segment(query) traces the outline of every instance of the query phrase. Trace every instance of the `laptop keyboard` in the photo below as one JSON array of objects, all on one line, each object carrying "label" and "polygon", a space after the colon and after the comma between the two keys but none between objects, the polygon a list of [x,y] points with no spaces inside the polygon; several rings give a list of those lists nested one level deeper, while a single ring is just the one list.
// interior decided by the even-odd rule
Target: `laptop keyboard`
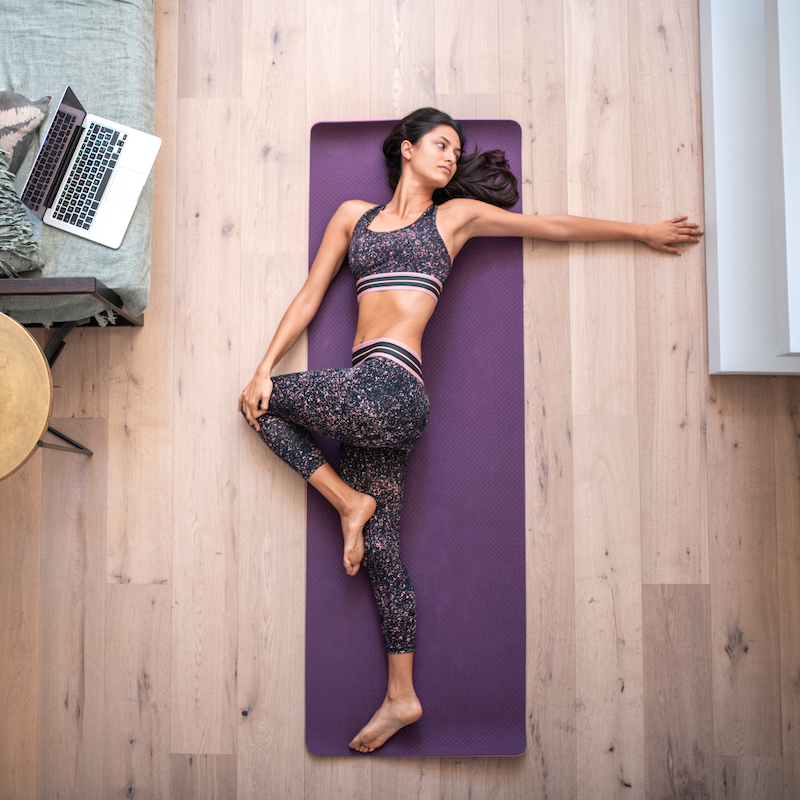
[{"label": "laptop keyboard", "polygon": [[86,230],[89,229],[125,143],[127,135],[96,123],[91,123],[79,150],[79,155],[66,179],[64,189],[53,212],[53,218]]},{"label": "laptop keyboard", "polygon": [[38,171],[28,182],[22,199],[31,210],[38,211],[45,198],[52,177],[58,166],[60,157],[68,142],[76,121],[76,116],[59,110],[56,114],[45,144],[41,160],[37,165]]}]

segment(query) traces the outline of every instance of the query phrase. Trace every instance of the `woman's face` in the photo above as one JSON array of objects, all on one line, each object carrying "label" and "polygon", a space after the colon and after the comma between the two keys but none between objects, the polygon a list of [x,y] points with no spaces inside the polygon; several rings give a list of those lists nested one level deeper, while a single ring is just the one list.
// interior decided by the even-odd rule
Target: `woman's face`
[{"label": "woman's face", "polygon": [[457,132],[449,125],[439,125],[426,134],[414,146],[407,140],[403,142],[401,148],[404,158],[404,170],[411,169],[420,178],[432,181],[437,188],[446,186],[455,174],[457,166],[457,160],[461,153],[460,140]]}]

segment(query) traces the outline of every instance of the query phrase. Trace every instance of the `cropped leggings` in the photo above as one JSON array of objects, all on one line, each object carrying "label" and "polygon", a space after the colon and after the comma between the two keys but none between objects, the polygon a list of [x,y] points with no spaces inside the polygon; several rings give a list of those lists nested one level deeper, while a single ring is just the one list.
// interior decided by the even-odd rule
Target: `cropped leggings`
[{"label": "cropped leggings", "polygon": [[428,395],[417,373],[418,355],[390,340],[367,343],[354,352],[355,367],[275,376],[267,414],[259,418],[260,437],[278,456],[307,480],[326,461],[309,431],[341,441],[340,476],[351,487],[374,497],[377,509],[364,530],[365,557],[362,562],[372,585],[387,653],[409,653],[415,650],[416,612],[414,589],[400,555],[398,537],[407,454],[424,430],[429,414]]}]

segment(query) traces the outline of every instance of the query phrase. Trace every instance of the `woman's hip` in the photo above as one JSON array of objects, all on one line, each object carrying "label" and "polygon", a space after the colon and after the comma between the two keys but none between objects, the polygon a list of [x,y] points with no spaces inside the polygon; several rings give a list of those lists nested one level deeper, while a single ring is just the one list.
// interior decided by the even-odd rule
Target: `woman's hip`
[{"label": "woman's hip", "polygon": [[273,377],[273,390],[269,405],[269,414],[349,444],[366,447],[398,447],[409,449],[423,432],[429,415],[428,395],[420,378],[402,362],[404,354],[395,351],[387,355],[379,355],[377,351],[362,359],[353,368],[315,371]]}]

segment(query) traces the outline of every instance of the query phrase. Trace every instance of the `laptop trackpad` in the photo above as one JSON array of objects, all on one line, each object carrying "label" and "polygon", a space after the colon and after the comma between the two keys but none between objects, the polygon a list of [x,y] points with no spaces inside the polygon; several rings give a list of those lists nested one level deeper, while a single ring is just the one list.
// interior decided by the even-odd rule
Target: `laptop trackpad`
[{"label": "laptop trackpad", "polygon": [[135,207],[147,176],[119,166],[112,177],[103,197],[102,206],[111,205],[118,209]]},{"label": "laptop trackpad", "polygon": [[98,242],[113,248],[119,247],[135,209],[144,184],[149,176],[118,166],[110,180],[105,191],[92,227],[92,233]]}]

